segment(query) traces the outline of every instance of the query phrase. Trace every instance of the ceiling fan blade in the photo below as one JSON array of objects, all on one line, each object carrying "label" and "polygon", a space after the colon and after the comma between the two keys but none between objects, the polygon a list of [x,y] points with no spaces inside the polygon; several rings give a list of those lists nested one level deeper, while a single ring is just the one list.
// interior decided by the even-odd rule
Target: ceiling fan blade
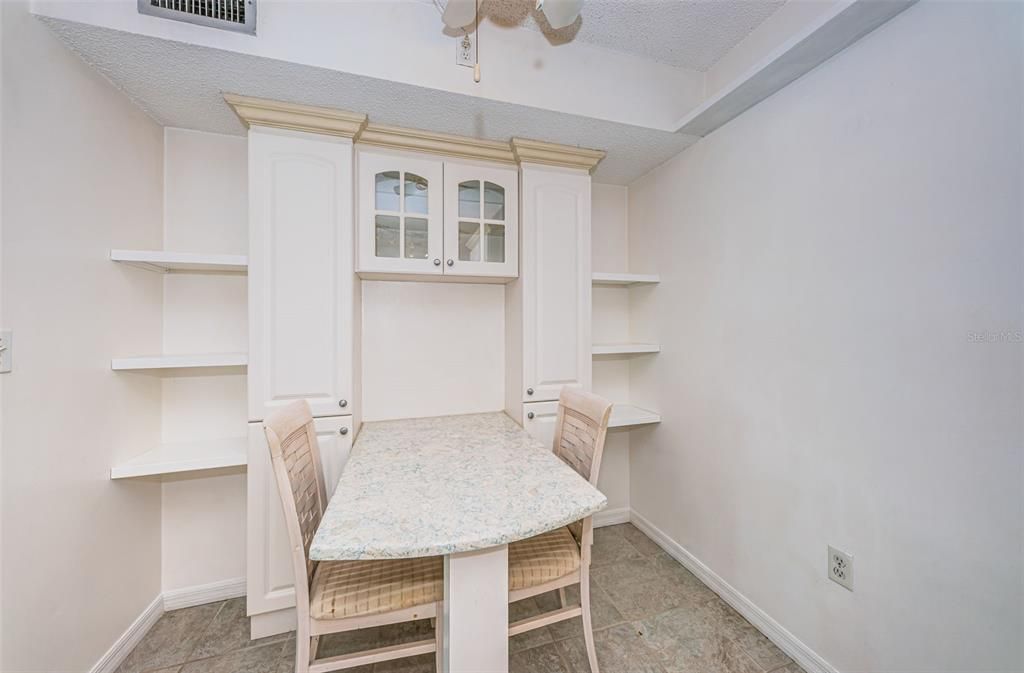
[{"label": "ceiling fan blade", "polygon": [[457,29],[462,28],[474,22],[476,18],[476,0],[448,0],[442,15],[442,19],[445,25],[453,29]]},{"label": "ceiling fan blade", "polygon": [[575,22],[581,11],[585,0],[541,0],[538,4],[538,8],[543,12],[550,26],[555,29],[560,29],[568,26]]}]

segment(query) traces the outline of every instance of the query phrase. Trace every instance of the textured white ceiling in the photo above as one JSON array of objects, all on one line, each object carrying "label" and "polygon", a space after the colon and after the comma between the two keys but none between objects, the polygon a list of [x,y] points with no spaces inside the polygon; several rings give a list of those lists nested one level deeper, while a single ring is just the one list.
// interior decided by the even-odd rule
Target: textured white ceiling
[{"label": "textured white ceiling", "polygon": [[483,0],[480,11],[499,25],[518,26],[542,32],[554,44],[577,40],[613,50],[630,53],[674,66],[705,71],[780,7],[786,0],[586,0],[581,15],[574,24],[556,31],[549,26],[541,13],[534,9],[537,0]]},{"label": "textured white ceiling", "polygon": [[192,45],[50,18],[42,18],[69,46],[160,123],[166,126],[241,135],[246,131],[222,98],[223,91],[293,102],[334,107],[367,113],[374,122],[503,141],[516,136],[606,150],[607,156],[594,173],[597,181],[621,184],[629,183],[696,141],[696,137],[523,106],[287,62]]}]

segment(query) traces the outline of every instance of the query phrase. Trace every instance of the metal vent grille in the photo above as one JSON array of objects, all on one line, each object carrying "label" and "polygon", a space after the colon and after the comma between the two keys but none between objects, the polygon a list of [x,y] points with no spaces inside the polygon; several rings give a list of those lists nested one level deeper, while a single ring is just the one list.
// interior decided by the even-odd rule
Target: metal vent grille
[{"label": "metal vent grille", "polygon": [[138,11],[144,14],[216,28],[255,34],[255,0],[138,0]]}]

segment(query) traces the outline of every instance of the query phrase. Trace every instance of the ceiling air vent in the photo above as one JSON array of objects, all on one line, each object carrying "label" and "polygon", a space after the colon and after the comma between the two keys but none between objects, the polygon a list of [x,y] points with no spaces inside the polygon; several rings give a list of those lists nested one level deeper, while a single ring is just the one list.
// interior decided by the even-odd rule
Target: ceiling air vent
[{"label": "ceiling air vent", "polygon": [[226,30],[255,34],[255,0],[138,0],[139,13]]}]

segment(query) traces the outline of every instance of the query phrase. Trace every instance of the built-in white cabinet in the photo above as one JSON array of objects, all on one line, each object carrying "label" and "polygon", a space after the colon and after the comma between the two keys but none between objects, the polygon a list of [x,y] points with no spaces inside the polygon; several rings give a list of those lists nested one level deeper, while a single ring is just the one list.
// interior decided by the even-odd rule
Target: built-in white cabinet
[{"label": "built-in white cabinet", "polygon": [[477,276],[514,277],[518,275],[518,238],[519,228],[517,191],[518,173],[514,170],[446,162],[444,168],[445,203],[444,226],[445,273],[450,275]]},{"label": "built-in white cabinet", "polygon": [[353,284],[353,148],[351,140],[338,137],[253,127],[249,135],[250,250],[249,255],[249,352],[248,359],[249,421],[262,420],[271,409],[305,398],[316,416],[350,415],[352,394]]},{"label": "built-in white cabinet", "polygon": [[522,201],[522,328],[523,332],[522,355],[523,363],[522,402],[557,400],[562,388],[566,386],[589,389],[591,381],[591,177],[586,171],[523,163],[521,175]]},{"label": "built-in white cabinet", "polygon": [[[248,435],[247,530],[247,605],[250,616],[284,610],[294,607],[294,572],[281,501],[271,466],[268,447],[261,423],[250,423]],[[325,487],[329,498],[333,492],[350,451],[353,433],[351,416],[315,418],[315,426],[325,478]],[[260,622],[253,620],[253,636],[269,635],[275,628],[260,632]]]},{"label": "built-in white cabinet", "polygon": [[553,447],[555,427],[557,417],[558,401],[549,401],[523,404],[522,417],[522,425],[529,434],[538,440],[546,447]]},{"label": "built-in white cabinet", "polygon": [[358,155],[358,203],[359,273],[368,277],[388,277],[400,275],[508,279],[518,276],[518,175],[517,170],[477,163],[461,163],[391,152],[360,151]]},{"label": "built-in white cabinet", "polygon": [[443,274],[443,161],[385,153],[360,152],[358,157],[359,245],[359,270],[364,272],[435,274]]}]

